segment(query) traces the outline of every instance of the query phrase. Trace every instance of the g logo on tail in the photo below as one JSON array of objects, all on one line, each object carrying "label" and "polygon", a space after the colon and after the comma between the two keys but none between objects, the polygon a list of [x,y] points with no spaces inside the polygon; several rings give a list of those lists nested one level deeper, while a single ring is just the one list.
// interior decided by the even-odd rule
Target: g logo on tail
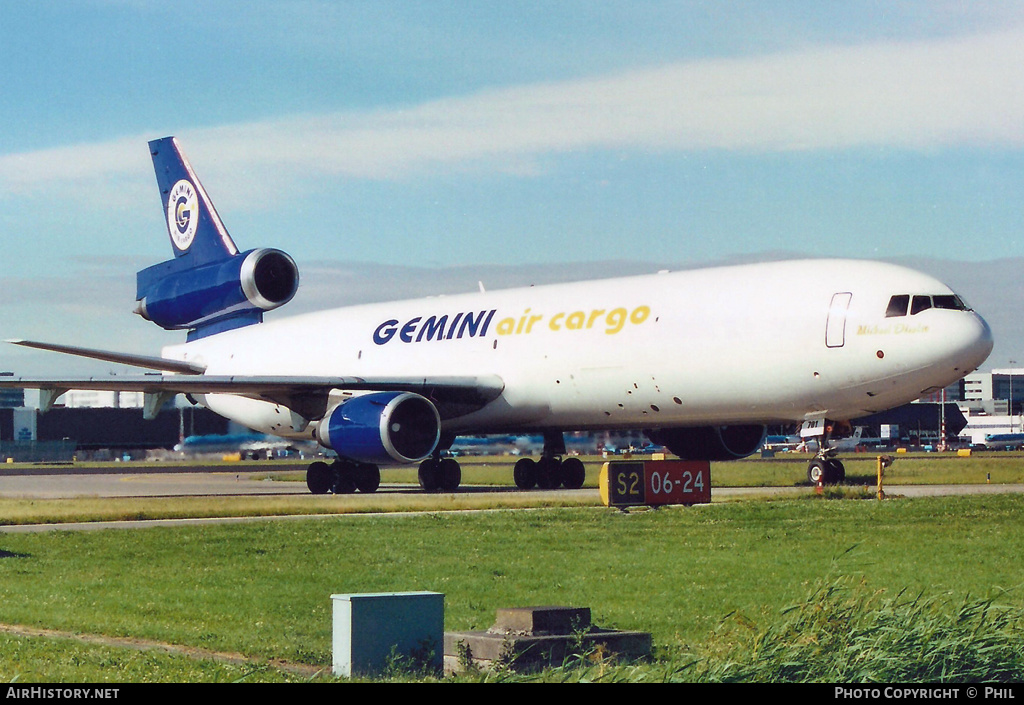
[{"label": "g logo on tail", "polygon": [[188,180],[179,180],[171,190],[167,204],[167,213],[168,227],[173,245],[180,251],[185,252],[191,245],[195,235],[198,223],[198,202],[196,190]]}]

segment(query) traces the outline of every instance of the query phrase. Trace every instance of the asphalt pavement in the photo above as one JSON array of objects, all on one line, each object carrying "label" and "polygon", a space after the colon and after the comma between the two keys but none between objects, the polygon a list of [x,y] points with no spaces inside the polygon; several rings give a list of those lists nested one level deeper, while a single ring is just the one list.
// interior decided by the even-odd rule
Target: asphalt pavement
[{"label": "asphalt pavement", "polygon": [[[156,470],[149,468],[143,471],[126,466],[115,471],[79,470],[71,466],[64,468],[16,469],[0,468],[0,498],[51,499],[85,497],[112,498],[230,496],[281,496],[314,498],[302,481],[284,481],[258,478],[259,471],[249,466],[233,471],[224,471],[223,467]],[[0,532],[15,532],[115,528],[142,528],[147,526],[237,522],[267,520],[267,517],[243,518],[195,519],[34,525],[0,526]],[[984,484],[980,485],[896,485],[884,487],[887,495],[908,497],[971,494],[1024,493],[1024,484]],[[809,487],[715,487],[712,492],[714,498],[737,498],[752,496],[799,494],[811,491]],[[560,497],[567,493],[589,502],[597,497],[598,489],[586,488],[581,490],[528,491],[535,494],[550,493]],[[500,494],[520,491],[511,486],[511,477],[509,487],[471,486],[460,488],[459,493]],[[378,493],[422,493],[417,485],[387,483],[386,477]],[[298,515],[271,517],[275,520],[335,516],[331,514]],[[365,500],[366,495],[357,494],[335,498],[340,502]],[[279,472],[288,468],[270,465],[266,470]]]}]

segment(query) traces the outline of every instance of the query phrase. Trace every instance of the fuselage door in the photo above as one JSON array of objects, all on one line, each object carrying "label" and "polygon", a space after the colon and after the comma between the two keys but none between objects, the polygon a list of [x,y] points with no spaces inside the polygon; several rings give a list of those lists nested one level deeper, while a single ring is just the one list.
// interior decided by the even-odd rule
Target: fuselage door
[{"label": "fuselage door", "polygon": [[828,348],[838,348],[843,346],[845,342],[845,330],[848,308],[853,295],[849,292],[833,294],[827,318],[825,341]]}]

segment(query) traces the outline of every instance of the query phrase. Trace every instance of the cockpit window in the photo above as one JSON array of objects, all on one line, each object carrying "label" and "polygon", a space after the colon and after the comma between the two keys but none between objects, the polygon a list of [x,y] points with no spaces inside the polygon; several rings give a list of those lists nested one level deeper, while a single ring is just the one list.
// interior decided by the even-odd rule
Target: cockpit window
[{"label": "cockpit window", "polygon": [[905,316],[907,313],[910,299],[909,295],[893,295],[890,300],[887,308],[886,315],[887,318]]},{"label": "cockpit window", "polygon": [[914,296],[913,299],[911,309],[911,315],[915,315],[932,307],[932,300],[930,296]]},{"label": "cockpit window", "polygon": [[933,303],[936,308],[964,311],[969,309],[957,295],[949,294],[951,295],[937,295],[932,297]]},{"label": "cockpit window", "polygon": [[932,308],[962,311],[967,311],[971,310],[960,297],[954,294],[932,295],[934,296],[924,295],[893,295],[890,299],[886,312],[886,318],[907,316],[909,307],[909,315],[915,315]]}]

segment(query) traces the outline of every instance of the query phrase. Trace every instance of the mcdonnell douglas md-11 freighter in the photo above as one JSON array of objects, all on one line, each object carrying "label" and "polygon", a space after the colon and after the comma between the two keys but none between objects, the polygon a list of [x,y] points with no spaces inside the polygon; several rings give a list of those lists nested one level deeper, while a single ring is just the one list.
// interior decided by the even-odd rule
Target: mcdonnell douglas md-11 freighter
[{"label": "mcdonnell douglas md-11 freighter", "polygon": [[459,463],[443,454],[460,434],[542,434],[545,443],[540,459],[521,458],[513,473],[519,488],[583,485],[583,463],[565,455],[565,431],[642,429],[651,441],[683,459],[718,460],[746,457],[761,447],[767,424],[795,423],[826,440],[807,470],[811,480],[840,481],[845,471],[827,444],[830,429],[850,420],[897,406],[950,384],[979,367],[994,345],[989,325],[950,289],[930,276],[889,264],[844,260],[815,260],[744,265],[354,306],[263,323],[264,312],[286,304],[295,294],[300,280],[294,259],[276,248],[239,251],[177,142],[171,137],[149,142],[174,257],[137,273],[137,313],[165,329],[187,331],[187,340],[152,357],[21,340],[18,344],[161,371],[154,374],[55,379],[0,378],[0,386],[39,389],[43,409],[70,389],[144,391],[148,417],[176,393],[254,430],[288,438],[313,440],[338,454],[334,463],[313,462],[306,471],[312,493],[374,491],[380,485],[380,465],[419,463],[419,481],[425,490],[453,490],[462,482]]}]

